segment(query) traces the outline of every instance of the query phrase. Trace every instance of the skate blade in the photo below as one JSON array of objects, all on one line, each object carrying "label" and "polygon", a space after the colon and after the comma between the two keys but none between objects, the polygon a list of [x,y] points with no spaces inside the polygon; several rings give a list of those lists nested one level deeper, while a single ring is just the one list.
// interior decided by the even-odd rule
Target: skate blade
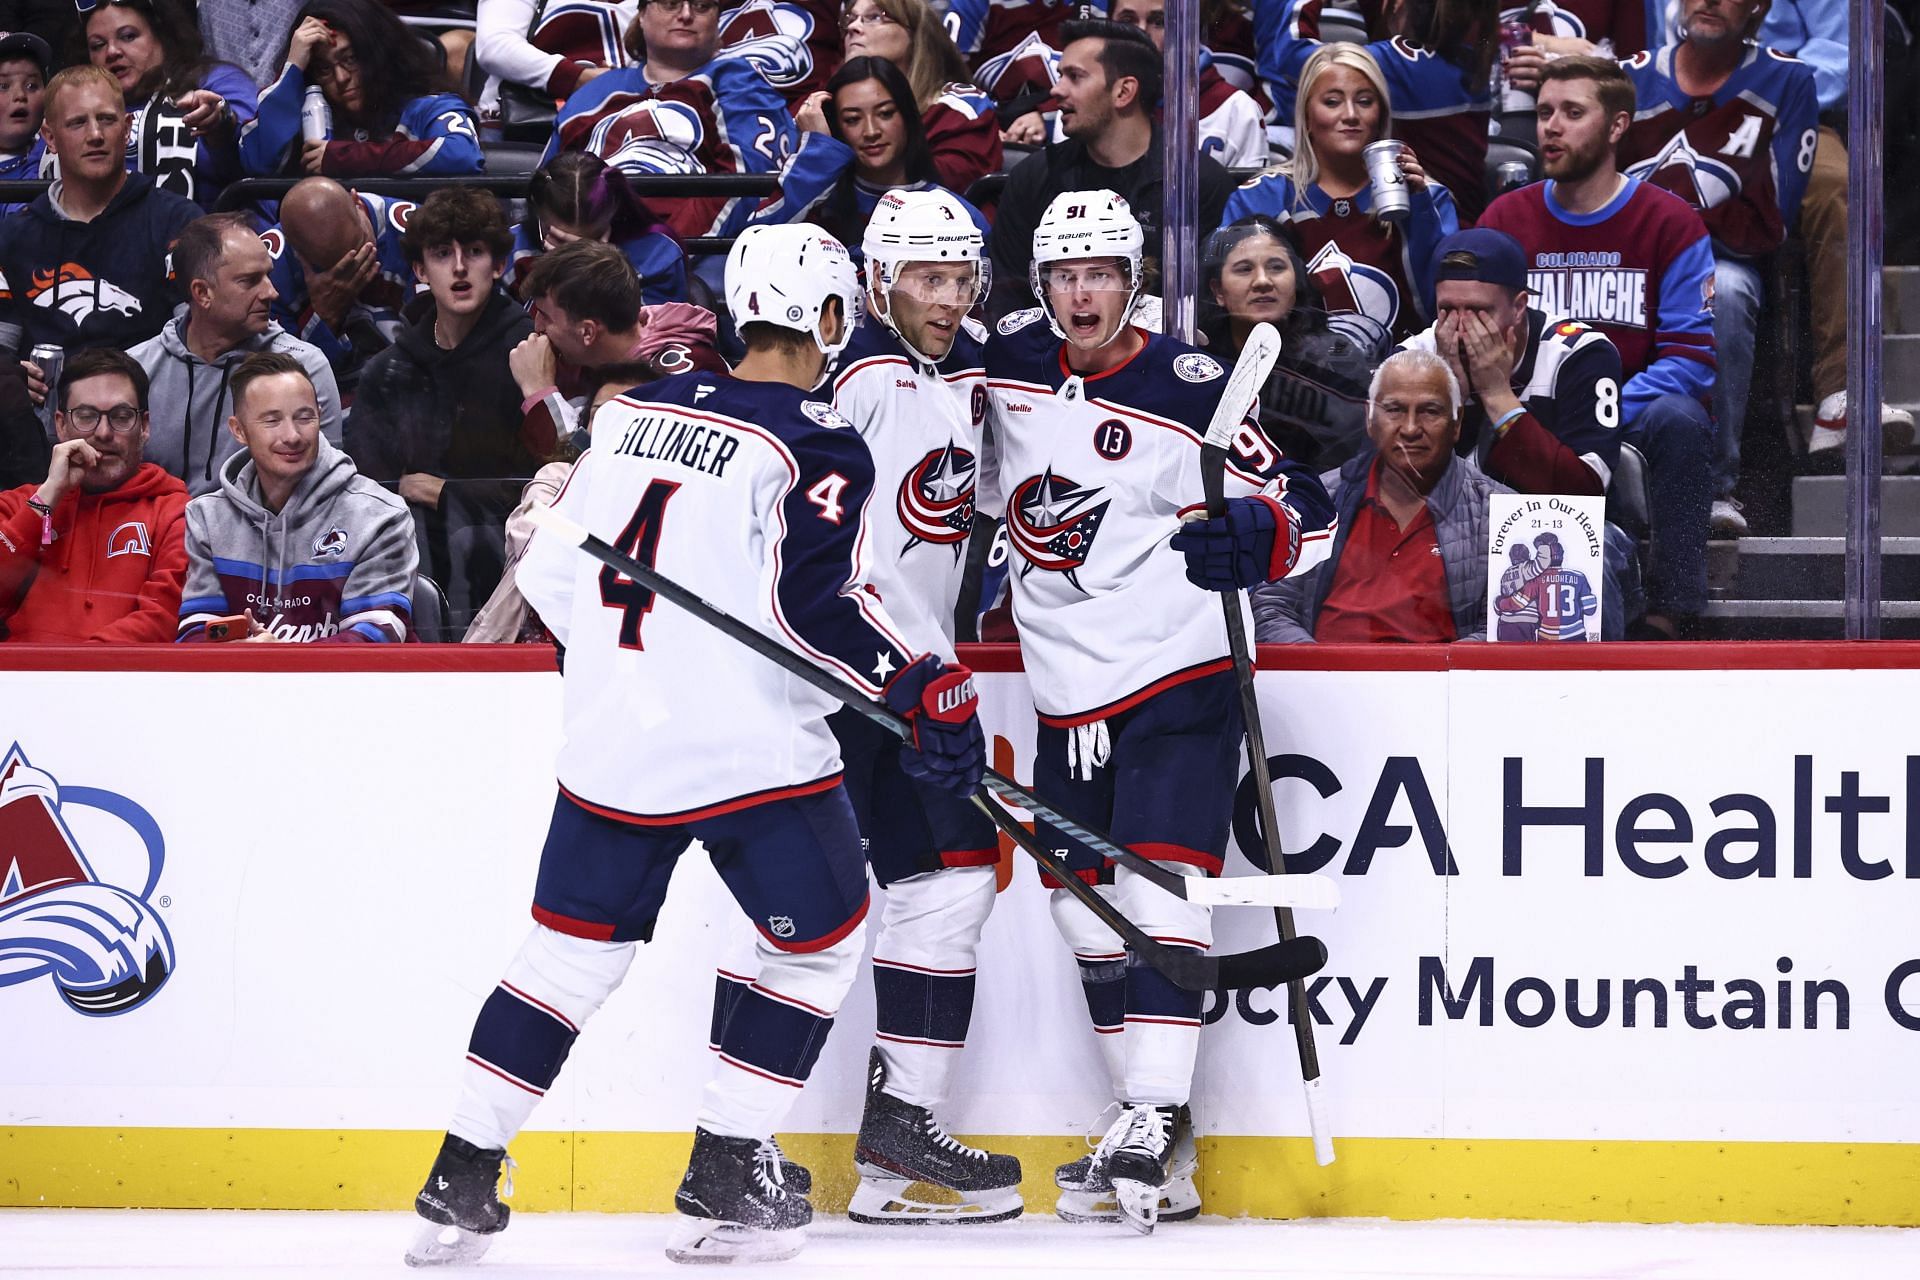
[{"label": "skate blade", "polygon": [[665,1249],[666,1256],[674,1262],[693,1265],[768,1262],[789,1259],[798,1254],[805,1243],[806,1229],[771,1230],[681,1215]]},{"label": "skate blade", "polygon": [[455,1226],[428,1223],[424,1225],[405,1255],[405,1264],[415,1267],[462,1265],[478,1261],[489,1250],[495,1234],[480,1234]]},{"label": "skate blade", "polygon": [[[1092,1224],[1117,1224],[1123,1220],[1123,1212],[1112,1190],[1096,1192],[1062,1190],[1056,1204],[1056,1216],[1063,1221],[1079,1225]],[[1190,1177],[1176,1176],[1162,1189],[1156,1218],[1160,1222],[1182,1222],[1198,1217],[1202,1203]]]},{"label": "skate blade", "polygon": [[1163,1188],[1126,1178],[1114,1178],[1114,1197],[1123,1221],[1136,1232],[1144,1235],[1152,1233],[1157,1223]]},{"label": "skate blade", "polygon": [[1017,1187],[974,1193],[959,1192],[935,1184],[863,1175],[848,1208],[849,1220],[868,1225],[979,1225],[1007,1221],[1020,1216],[1024,1207]]}]

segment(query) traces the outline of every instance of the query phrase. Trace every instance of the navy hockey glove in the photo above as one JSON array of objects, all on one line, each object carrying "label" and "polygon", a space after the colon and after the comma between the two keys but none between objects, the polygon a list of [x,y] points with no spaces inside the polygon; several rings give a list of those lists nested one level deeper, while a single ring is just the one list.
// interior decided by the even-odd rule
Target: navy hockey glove
[{"label": "navy hockey glove", "polygon": [[899,763],[912,777],[957,794],[968,795],[979,786],[986,763],[984,737],[977,715],[977,699],[971,670],[959,664],[948,666],[932,655],[926,655],[898,674],[883,692],[886,705],[909,721],[914,736],[903,746]]},{"label": "navy hockey glove", "polygon": [[1171,540],[1172,548],[1185,554],[1187,578],[1196,586],[1209,591],[1229,591],[1249,588],[1284,577],[1298,557],[1299,532],[1290,512],[1272,499],[1257,496],[1229,499],[1220,518],[1184,522]]}]

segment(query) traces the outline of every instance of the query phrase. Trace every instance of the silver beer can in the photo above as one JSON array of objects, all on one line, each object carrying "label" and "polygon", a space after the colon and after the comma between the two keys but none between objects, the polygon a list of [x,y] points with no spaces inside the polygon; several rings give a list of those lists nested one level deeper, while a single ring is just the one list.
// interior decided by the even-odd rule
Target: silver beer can
[{"label": "silver beer can", "polygon": [[29,359],[41,372],[47,386],[50,401],[56,396],[58,384],[64,365],[65,353],[63,347],[47,344],[40,344],[32,347],[29,353]]},{"label": "silver beer can", "polygon": [[1383,222],[1396,223],[1406,219],[1410,212],[1410,198],[1408,185],[1398,162],[1405,145],[1397,140],[1388,139],[1372,143],[1364,148],[1363,157],[1371,188],[1373,214]]},{"label": "silver beer can", "polygon": [[1526,162],[1516,161],[1509,161],[1498,164],[1496,172],[1496,184],[1499,193],[1504,193],[1528,185],[1532,179],[1530,166]]},{"label": "silver beer can", "polygon": [[327,141],[331,131],[331,110],[323,91],[317,86],[308,86],[304,94],[301,113],[302,135],[303,142],[308,143]]}]

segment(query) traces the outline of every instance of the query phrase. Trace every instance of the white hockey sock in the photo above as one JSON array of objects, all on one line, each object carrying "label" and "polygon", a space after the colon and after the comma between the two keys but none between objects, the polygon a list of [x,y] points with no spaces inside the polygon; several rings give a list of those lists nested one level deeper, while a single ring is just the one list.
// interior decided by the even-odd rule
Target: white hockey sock
[{"label": "white hockey sock", "polygon": [[[1124,1100],[1135,1103],[1176,1104],[1188,1102],[1201,1028],[1199,995],[1181,990],[1159,973],[1137,966],[1129,968],[1126,1018]],[[1150,936],[1163,943],[1205,951],[1212,943],[1211,909],[1168,894],[1123,866],[1117,870],[1112,900]],[[1161,864],[1184,876],[1199,877],[1200,869],[1186,864]]]},{"label": "white hockey sock", "polygon": [[876,1044],[887,1074],[886,1092],[906,1102],[932,1110],[945,1101],[952,1073],[969,1030],[974,998],[976,957],[980,932],[994,904],[995,870],[988,866],[944,869],[896,882],[885,890],[873,969],[876,1003]]},{"label": "white hockey sock", "polygon": [[[1127,954],[1121,939],[1066,889],[1054,889],[1049,906],[1057,930],[1072,949],[1079,967],[1090,1018],[1115,1100],[1125,1101],[1126,1023],[1124,1019],[1125,978]],[[1110,898],[1114,890],[1109,886],[1098,886],[1095,891]]]}]

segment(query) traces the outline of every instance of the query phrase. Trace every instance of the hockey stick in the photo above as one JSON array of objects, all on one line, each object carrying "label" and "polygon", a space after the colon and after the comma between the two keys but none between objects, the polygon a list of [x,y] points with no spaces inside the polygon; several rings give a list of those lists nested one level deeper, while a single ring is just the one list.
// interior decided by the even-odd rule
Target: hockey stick
[{"label": "hockey stick", "polygon": [[[1255,876],[1221,879],[1187,878],[1160,866],[1119,844],[1104,833],[1073,820],[1013,780],[989,768],[982,784],[1002,799],[1037,816],[1097,854],[1123,865],[1172,895],[1207,906],[1292,907],[1332,910],[1339,904],[1338,886],[1329,878],[1321,876]],[[912,735],[905,718],[650,567],[621,552],[544,504],[534,504],[527,514],[535,525],[584,550],[658,596],[688,611],[804,681],[829,694],[903,740]]]},{"label": "hockey stick", "polygon": [[[982,789],[973,797],[991,819],[1093,914],[1120,935],[1135,955],[1187,990],[1211,990],[1225,982],[1234,987],[1269,987],[1316,971],[1325,963],[1325,948],[1314,938],[1293,938],[1250,952],[1224,956],[1207,956],[1163,945],[1150,937],[989,800]],[[529,515],[537,526],[571,543],[797,676],[832,696],[906,741],[912,730],[904,718],[654,570],[619,551],[545,505],[535,503]],[[1105,836],[1079,826],[1033,797],[1031,811],[1105,854],[1105,846],[1137,859]],[[1029,793],[989,770],[987,786],[1013,793],[1017,804]]]},{"label": "hockey stick", "polygon": [[[1281,340],[1271,325],[1262,323],[1251,331],[1205,434],[1202,450],[1202,480],[1208,518],[1224,515],[1224,472],[1235,429],[1256,400],[1280,353]],[[1287,879],[1282,855],[1255,684],[1255,673],[1242,612],[1240,590],[1221,593],[1228,642],[1243,712],[1245,743],[1269,869],[1275,879]],[[1297,978],[1288,981],[1289,1001],[1316,1160],[1323,1167],[1336,1159],[1321,1085],[1321,1072],[1304,981]],[[1273,908],[1281,945],[1297,937],[1291,912],[1286,906]]]}]

